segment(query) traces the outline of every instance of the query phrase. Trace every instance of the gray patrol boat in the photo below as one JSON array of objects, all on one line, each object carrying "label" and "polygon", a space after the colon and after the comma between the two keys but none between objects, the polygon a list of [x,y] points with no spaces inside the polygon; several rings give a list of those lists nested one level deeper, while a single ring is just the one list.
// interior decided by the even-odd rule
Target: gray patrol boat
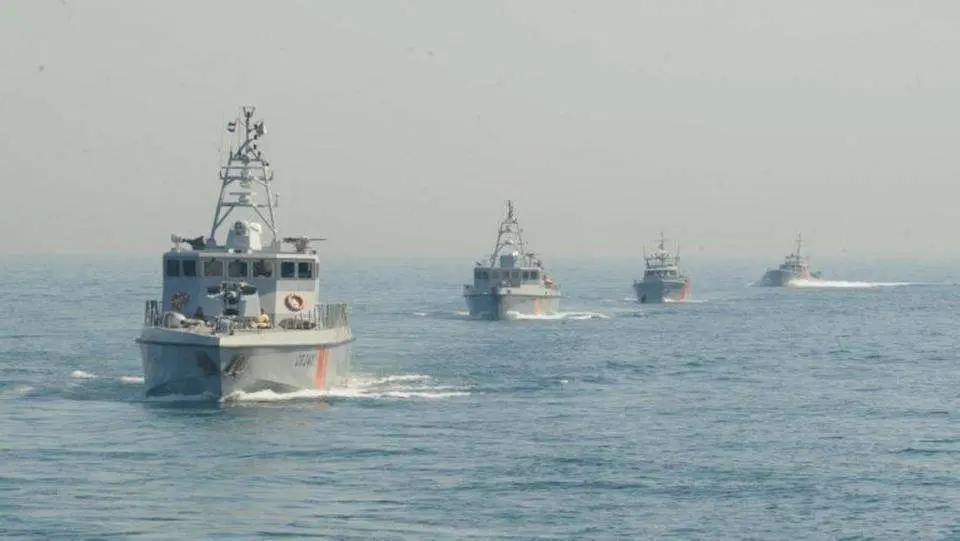
[{"label": "gray patrol boat", "polygon": [[661,233],[658,247],[650,255],[644,254],[645,266],[643,279],[639,281],[635,280],[633,285],[639,303],[657,303],[686,300],[690,294],[691,280],[679,267],[679,247],[673,256],[666,250],[664,237]]},{"label": "gray patrol boat", "polygon": [[512,200],[508,201],[506,217],[500,222],[495,247],[487,263],[477,262],[474,269],[474,282],[464,286],[464,296],[471,316],[488,319],[508,319],[514,315],[555,315],[559,310],[559,303],[561,296],[558,285],[547,275],[542,263],[533,252],[527,252]]},{"label": "gray patrol boat", "polygon": [[785,287],[795,280],[800,280],[821,279],[822,276],[820,272],[811,272],[809,262],[809,258],[801,255],[801,249],[803,244],[802,237],[799,233],[796,240],[796,251],[787,255],[784,261],[778,268],[768,270],[761,279],[760,285],[767,287]]},{"label": "gray patrol boat", "polygon": [[[309,242],[319,240],[306,237],[280,237],[276,221],[277,198],[272,189],[273,174],[258,145],[264,134],[263,122],[254,121],[254,107],[242,107],[242,116],[226,126],[235,138],[225,165],[220,170],[221,188],[209,237],[186,238],[172,234],[173,248],[163,255],[162,300],[147,300],[142,332],[139,337],[147,396],[177,395],[223,397],[235,392],[322,390],[344,385],[349,373],[352,337],[345,304],[320,304],[318,282],[319,258]],[[223,244],[217,241],[217,232],[234,210],[247,211],[250,220],[237,219],[230,223]],[[269,244],[260,239],[265,228],[270,236]]]}]

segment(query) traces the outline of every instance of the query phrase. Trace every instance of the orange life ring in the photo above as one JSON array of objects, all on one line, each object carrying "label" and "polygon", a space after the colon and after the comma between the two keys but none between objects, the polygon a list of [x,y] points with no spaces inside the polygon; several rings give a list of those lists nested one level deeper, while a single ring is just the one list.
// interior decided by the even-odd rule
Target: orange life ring
[{"label": "orange life ring", "polygon": [[288,309],[292,311],[299,311],[303,308],[304,302],[303,298],[298,294],[292,293],[285,296],[285,303]]}]

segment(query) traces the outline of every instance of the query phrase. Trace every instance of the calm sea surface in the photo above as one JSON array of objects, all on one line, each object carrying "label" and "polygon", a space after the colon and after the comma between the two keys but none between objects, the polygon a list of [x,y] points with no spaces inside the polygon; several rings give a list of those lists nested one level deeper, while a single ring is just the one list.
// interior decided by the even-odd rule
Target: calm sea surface
[{"label": "calm sea surface", "polygon": [[0,257],[0,301],[5,315],[0,334],[0,539],[254,539],[295,537],[369,539],[960,539],[960,362],[960,265],[823,265],[834,287],[785,290],[749,287],[773,261],[718,265],[691,262],[695,302],[643,307],[630,300],[638,267],[624,262],[554,262],[550,267],[566,293],[564,319],[482,323],[464,318],[460,286],[471,274],[472,261],[342,263],[327,268],[323,276],[324,298],[349,302],[355,335],[354,380],[349,388],[326,395],[254,395],[219,404],[144,400],[137,337],[144,300],[159,295],[159,257]]}]

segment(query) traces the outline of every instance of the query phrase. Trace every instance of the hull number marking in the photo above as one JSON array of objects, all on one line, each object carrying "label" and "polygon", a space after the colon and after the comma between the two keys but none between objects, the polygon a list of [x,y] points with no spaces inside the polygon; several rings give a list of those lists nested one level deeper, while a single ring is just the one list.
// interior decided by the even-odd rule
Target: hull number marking
[{"label": "hull number marking", "polygon": [[294,367],[308,367],[313,366],[316,358],[314,353],[299,353],[294,363]]}]

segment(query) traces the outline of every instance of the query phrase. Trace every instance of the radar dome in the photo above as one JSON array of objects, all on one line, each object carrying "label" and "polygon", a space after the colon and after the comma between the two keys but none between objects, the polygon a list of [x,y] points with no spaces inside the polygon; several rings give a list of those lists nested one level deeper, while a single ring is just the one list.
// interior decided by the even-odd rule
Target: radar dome
[{"label": "radar dome", "polygon": [[249,222],[238,220],[234,224],[228,234],[226,244],[228,249],[235,252],[248,252],[262,249],[262,245],[260,235],[262,228],[261,224],[254,222]]}]

